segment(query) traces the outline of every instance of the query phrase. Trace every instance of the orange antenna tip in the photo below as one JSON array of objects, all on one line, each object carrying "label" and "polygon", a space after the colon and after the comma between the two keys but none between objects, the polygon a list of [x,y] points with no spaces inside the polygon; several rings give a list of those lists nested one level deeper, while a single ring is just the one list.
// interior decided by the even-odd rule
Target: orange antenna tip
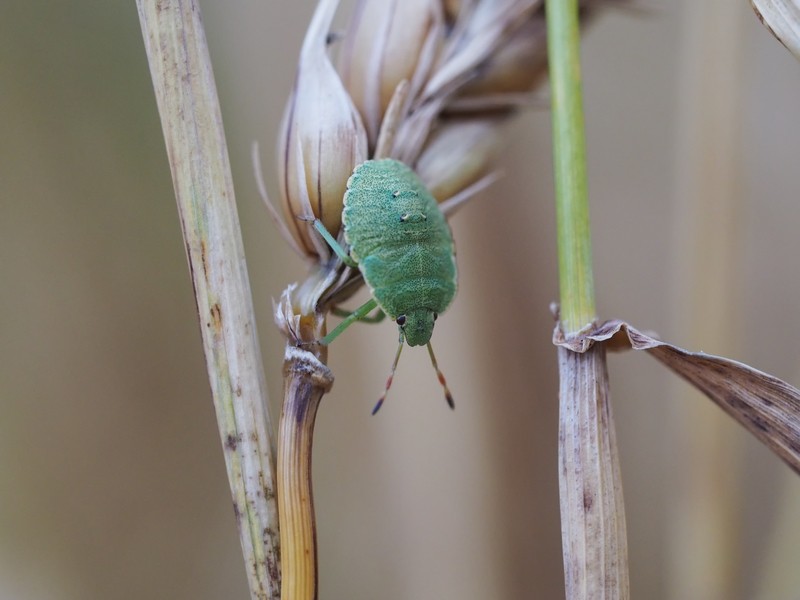
[{"label": "orange antenna tip", "polygon": [[427,346],[432,364],[437,374],[438,379],[443,388],[446,401],[449,407],[454,410],[455,404],[452,396],[447,385],[446,380],[438,365],[431,343],[428,341]]}]

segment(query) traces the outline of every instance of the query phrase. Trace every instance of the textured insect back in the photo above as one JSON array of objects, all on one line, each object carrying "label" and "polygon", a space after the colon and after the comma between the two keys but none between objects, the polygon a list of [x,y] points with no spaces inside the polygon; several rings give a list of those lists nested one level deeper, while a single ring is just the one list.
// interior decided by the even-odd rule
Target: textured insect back
[{"label": "textured insect back", "polygon": [[417,175],[407,165],[392,159],[365,162],[356,169],[348,182],[343,219],[346,240],[350,245],[351,256],[357,260],[365,281],[378,304],[391,319],[405,314],[408,321],[405,335],[410,345],[426,344],[433,326],[430,315],[444,312],[456,294],[457,278],[453,240],[448,226],[435,200]]},{"label": "textured insect back", "polygon": [[437,202],[418,174],[402,162],[393,159],[370,160],[358,166],[348,181],[344,202],[343,220],[347,230],[358,236],[369,238],[369,226],[367,222],[351,218],[360,213],[375,213],[374,219],[380,223],[382,235],[394,233],[400,234],[405,229],[392,226],[392,220],[397,224],[418,225],[423,222],[427,225],[418,227],[424,230],[434,230],[452,245],[452,238],[444,216],[438,208]]}]

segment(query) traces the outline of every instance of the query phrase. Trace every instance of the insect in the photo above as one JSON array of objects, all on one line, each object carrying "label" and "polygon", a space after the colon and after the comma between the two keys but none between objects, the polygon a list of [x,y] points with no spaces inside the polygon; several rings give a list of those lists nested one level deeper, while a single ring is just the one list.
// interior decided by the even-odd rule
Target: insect
[{"label": "insect", "polygon": [[[360,320],[377,322],[387,315],[397,323],[399,330],[399,344],[384,391],[374,408],[372,415],[380,409],[389,390],[405,341],[411,346],[426,345],[449,406],[454,409],[454,403],[445,379],[438,366],[430,340],[436,319],[450,304],[456,294],[457,278],[454,244],[449,227],[436,201],[413,170],[401,162],[391,159],[369,160],[356,167],[347,183],[342,217],[345,241],[349,246],[349,255],[317,218],[313,225],[343,262],[351,267],[359,269],[373,297],[342,320],[340,324],[319,342],[328,345],[354,322]],[[368,316],[376,307],[379,312],[375,317]]]}]

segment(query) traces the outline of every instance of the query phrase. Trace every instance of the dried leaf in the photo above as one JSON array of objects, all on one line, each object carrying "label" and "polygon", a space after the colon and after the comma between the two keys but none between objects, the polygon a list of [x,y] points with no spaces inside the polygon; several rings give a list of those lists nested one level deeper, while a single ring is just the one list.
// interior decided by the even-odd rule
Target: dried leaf
[{"label": "dried leaf", "polygon": [[800,59],[800,2],[796,0],[751,0],[751,4],[758,17],[764,25],[796,58]]},{"label": "dried leaf", "polygon": [[777,378],[737,361],[700,352],[691,352],[652,337],[619,320],[611,320],[567,338],[558,327],[554,333],[554,344],[578,352],[586,352],[595,342],[620,341],[620,335],[627,335],[627,341],[633,349],[646,351],[695,386],[781,458],[794,470],[800,474],[800,390]]}]

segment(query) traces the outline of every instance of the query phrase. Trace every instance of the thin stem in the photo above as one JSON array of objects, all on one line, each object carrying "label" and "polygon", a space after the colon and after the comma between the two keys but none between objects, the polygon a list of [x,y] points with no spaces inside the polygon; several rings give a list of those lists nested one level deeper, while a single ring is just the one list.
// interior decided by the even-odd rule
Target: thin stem
[{"label": "thin stem", "polygon": [[[566,600],[627,600],[629,596],[626,529],[622,487],[610,398],[604,346],[597,344],[582,353],[559,347],[559,475]],[[546,7],[551,88],[561,305],[560,325],[565,335],[575,334],[595,321],[595,310],[591,255],[580,63],[578,0],[547,0]]]},{"label": "thin stem", "polygon": [[546,6],[554,149],[554,162],[562,326],[567,334],[580,330],[595,319],[594,287],[593,283],[585,150],[584,124],[580,64],[578,0],[547,0]]},{"label": "thin stem", "polygon": [[316,342],[325,336],[326,314],[308,307],[318,304],[318,298],[338,277],[337,272],[324,269],[314,270],[300,287],[289,286],[275,306],[275,320],[288,339],[284,359],[284,393],[278,443],[277,485],[282,547],[282,600],[315,600],[318,594],[316,531],[312,483],[312,455],[315,420],[321,398],[332,388],[333,376],[326,364],[328,347]]},{"label": "thin stem", "polygon": [[210,383],[252,598],[256,600],[277,600],[280,592],[279,548],[274,453],[265,381],[227,151],[217,95],[199,8],[195,0],[136,0],[163,129],[196,300]]},{"label": "thin stem", "polygon": [[328,369],[313,353],[288,345],[284,364],[285,392],[280,428],[280,442],[278,450],[278,498],[283,547],[282,561],[283,569],[282,600],[314,600],[318,594],[316,534],[311,474],[314,425],[318,407],[323,396],[331,387],[333,378]]}]

